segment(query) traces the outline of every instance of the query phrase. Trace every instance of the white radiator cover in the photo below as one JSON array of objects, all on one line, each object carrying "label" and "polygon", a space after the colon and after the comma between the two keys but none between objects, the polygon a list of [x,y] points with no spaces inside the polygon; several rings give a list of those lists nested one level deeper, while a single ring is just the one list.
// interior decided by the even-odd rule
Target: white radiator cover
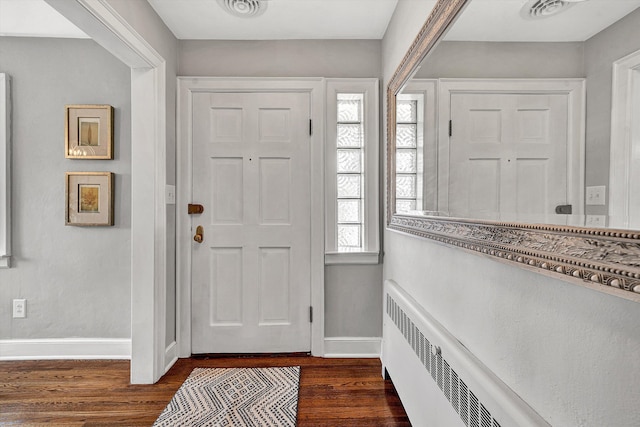
[{"label": "white radiator cover", "polygon": [[550,426],[540,416],[475,357],[393,280],[386,280],[384,286],[384,301],[382,364],[392,379],[411,422],[414,426],[463,427],[507,427]]}]

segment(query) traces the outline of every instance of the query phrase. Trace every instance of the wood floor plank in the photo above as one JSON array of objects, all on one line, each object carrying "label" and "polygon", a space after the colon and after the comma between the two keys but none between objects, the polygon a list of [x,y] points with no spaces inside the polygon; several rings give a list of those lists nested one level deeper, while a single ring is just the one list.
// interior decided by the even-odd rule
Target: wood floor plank
[{"label": "wood floor plank", "polygon": [[0,361],[0,426],[11,426],[151,426],[194,367],[258,367],[301,366],[301,373],[298,409],[298,426],[305,427],[342,426],[393,427],[411,425],[392,384],[382,379],[380,361],[373,359],[326,359],[302,356],[282,357],[204,357],[181,359],[154,385],[129,385],[130,363],[126,361]]}]

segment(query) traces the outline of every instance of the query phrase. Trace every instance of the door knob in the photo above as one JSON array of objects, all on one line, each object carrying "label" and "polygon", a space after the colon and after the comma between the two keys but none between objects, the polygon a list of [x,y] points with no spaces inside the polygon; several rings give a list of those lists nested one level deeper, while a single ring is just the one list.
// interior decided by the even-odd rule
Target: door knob
[{"label": "door knob", "polygon": [[204,242],[203,241],[203,227],[199,225],[196,229],[196,233],[193,238],[195,242],[200,243]]}]

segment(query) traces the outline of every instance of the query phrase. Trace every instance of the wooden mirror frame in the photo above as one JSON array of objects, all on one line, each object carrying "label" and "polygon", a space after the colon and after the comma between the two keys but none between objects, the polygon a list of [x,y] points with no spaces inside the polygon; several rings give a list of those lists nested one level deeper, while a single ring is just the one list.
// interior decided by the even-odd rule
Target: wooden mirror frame
[{"label": "wooden mirror frame", "polygon": [[430,50],[434,48],[447,29],[471,0],[438,0],[432,11],[388,84],[387,91],[387,228],[432,240],[508,263],[515,264],[524,268],[627,299],[640,302],[640,232],[636,231],[479,220],[442,217],[395,214],[395,166],[396,96],[412,76]]}]

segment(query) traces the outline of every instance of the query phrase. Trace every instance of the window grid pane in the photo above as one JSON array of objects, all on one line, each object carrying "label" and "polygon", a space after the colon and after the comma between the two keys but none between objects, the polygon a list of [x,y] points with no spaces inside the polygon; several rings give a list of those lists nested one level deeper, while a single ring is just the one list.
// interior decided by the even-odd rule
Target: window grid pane
[{"label": "window grid pane", "polygon": [[336,232],[337,248],[339,252],[354,252],[361,251],[364,246],[363,236],[364,230],[364,200],[363,196],[364,172],[364,133],[363,110],[364,98],[363,94],[338,93],[337,98],[337,128],[336,151],[337,163],[337,202],[336,206],[337,226]]},{"label": "window grid pane", "polygon": [[417,122],[417,101],[413,100],[397,100],[396,104],[397,116],[397,123],[413,123]]},{"label": "window grid pane", "polygon": [[363,144],[363,140],[364,136],[362,130],[362,124],[358,123],[354,124],[348,123],[338,123],[337,144],[338,148],[360,148]]},{"label": "window grid pane", "polygon": [[397,100],[397,113],[396,118],[397,122],[396,133],[396,212],[404,212],[416,209],[418,196],[417,191],[418,154],[417,151],[418,143],[417,120],[418,102],[415,100]]}]

